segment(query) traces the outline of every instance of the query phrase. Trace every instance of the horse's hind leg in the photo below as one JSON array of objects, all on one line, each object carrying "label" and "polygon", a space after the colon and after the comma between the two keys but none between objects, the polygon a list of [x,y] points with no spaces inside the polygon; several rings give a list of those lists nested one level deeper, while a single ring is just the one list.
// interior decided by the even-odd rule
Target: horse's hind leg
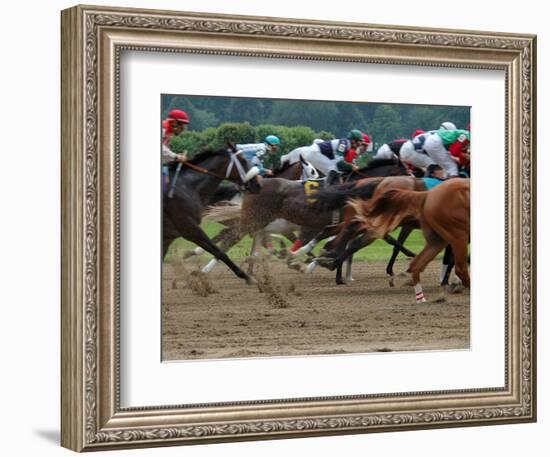
[{"label": "horse's hind leg", "polygon": [[455,265],[455,270],[456,274],[460,279],[464,287],[469,288],[470,286],[470,278],[468,268],[468,243],[462,239],[458,239],[452,242],[452,247],[454,255]]},{"label": "horse's hind leg", "polygon": [[426,301],[420,281],[420,274],[445,246],[446,243],[434,232],[430,230],[425,230],[424,234],[426,239],[426,244],[423,249],[411,262],[408,268],[407,272],[411,273],[413,285],[414,285],[416,302],[418,304]]}]

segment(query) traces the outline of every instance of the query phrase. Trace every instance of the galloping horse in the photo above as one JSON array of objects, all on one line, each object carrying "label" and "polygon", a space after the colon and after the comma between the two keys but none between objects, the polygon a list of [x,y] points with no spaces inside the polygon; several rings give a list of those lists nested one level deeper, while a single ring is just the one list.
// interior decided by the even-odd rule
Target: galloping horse
[{"label": "galloping horse", "polygon": [[172,242],[178,237],[182,237],[194,243],[223,262],[239,277],[251,284],[252,279],[233,262],[223,251],[218,248],[200,227],[204,207],[210,201],[222,181],[226,179],[238,184],[253,187],[258,185],[254,175],[257,169],[250,169],[248,162],[236,150],[231,144],[226,147],[217,151],[207,151],[200,153],[182,165],[180,176],[172,176],[170,192],[163,196],[163,259]]},{"label": "galloping horse", "polygon": [[[281,178],[295,181],[298,180],[319,179],[319,172],[308,162],[302,158],[297,162],[275,170],[273,177]],[[219,246],[220,249],[225,252],[240,239],[238,233],[238,224],[240,213],[233,219],[222,218],[219,222],[226,226],[216,235],[212,238],[212,242]],[[225,187],[220,187],[213,197],[209,202],[209,206],[218,204],[233,205],[238,205],[242,199],[242,195],[239,191],[236,185],[233,184],[229,190],[225,190]],[[267,232],[272,233],[280,233],[292,242],[296,239],[293,231],[298,227],[285,224],[279,222],[276,226],[271,227]],[[187,251],[183,255],[183,259],[202,254],[206,251],[200,247]],[[210,272],[218,262],[215,257],[201,270],[205,273]]]},{"label": "galloping horse", "polygon": [[[313,261],[331,270],[336,269],[341,272],[343,261],[351,259],[354,253],[374,242],[377,238],[364,230],[356,219],[356,212],[354,206],[347,204],[344,209],[342,220],[336,233],[336,237],[325,246],[325,253]],[[378,195],[386,190],[395,188],[415,190],[427,190],[423,179],[407,176],[392,176],[384,178],[372,178],[359,181],[357,187],[341,186],[332,193],[324,192],[319,193],[318,198],[320,204],[329,209],[337,205],[342,206],[348,201],[362,199],[373,199]],[[418,222],[411,217],[401,222],[401,232],[397,242],[392,238],[385,235],[383,239],[394,246],[394,251],[387,267],[387,273],[393,276],[393,264],[400,249],[409,257],[414,257],[414,254],[403,248],[402,244],[413,229],[419,228]],[[337,276],[337,284],[343,284],[340,272]]]},{"label": "galloping horse", "polygon": [[350,203],[356,213],[356,218],[364,230],[376,237],[382,237],[394,229],[405,219],[411,217],[419,221],[426,243],[423,249],[411,262],[407,270],[412,276],[417,304],[426,301],[420,282],[420,274],[431,260],[448,245],[452,247],[455,263],[455,272],[461,280],[464,287],[470,288],[470,279],[468,269],[468,245],[470,237],[470,179],[450,179],[428,191],[393,189],[385,191],[371,201],[355,200]]},{"label": "galloping horse", "polygon": [[[306,229],[313,235],[323,232],[326,227],[333,223],[333,210],[323,210],[309,201],[317,195],[307,192],[308,183],[290,181],[278,178],[261,179],[259,192],[252,193],[248,192],[244,195],[241,209],[237,206],[216,208],[215,218],[218,222],[234,218],[240,214],[240,234],[238,240],[248,233],[254,238],[256,247],[264,228],[277,219],[283,219]],[[393,161],[384,160],[370,163],[368,167],[362,170],[363,174],[368,176],[368,172],[376,176],[390,175],[407,172],[403,166]],[[321,185],[321,183],[313,181],[317,185]],[[326,191],[330,193],[330,186]]]}]

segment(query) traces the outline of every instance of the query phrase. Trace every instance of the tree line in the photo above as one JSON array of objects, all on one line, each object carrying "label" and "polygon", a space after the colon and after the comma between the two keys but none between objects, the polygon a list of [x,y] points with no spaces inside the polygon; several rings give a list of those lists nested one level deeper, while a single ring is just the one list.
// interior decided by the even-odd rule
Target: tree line
[{"label": "tree line", "polygon": [[[461,128],[466,128],[470,121],[470,108],[461,106],[445,106],[326,101],[289,100],[258,98],[205,96],[173,95],[162,95],[162,114],[165,118],[169,111],[175,108],[184,110],[192,117],[187,136],[192,132],[201,134],[210,140],[217,136],[216,129],[221,128],[223,124],[230,124],[234,126],[222,128],[222,136],[229,132],[238,133],[242,138],[234,138],[236,142],[260,141],[264,132],[277,135],[277,131],[268,131],[267,127],[276,128],[287,133],[284,129],[300,127],[309,128],[307,136],[304,129],[301,134],[309,139],[311,131],[315,132],[314,137],[338,138],[343,137],[354,127],[368,133],[374,140],[376,146],[400,138],[409,138],[416,129],[428,130],[437,128],[444,121],[451,121]],[[248,124],[247,128],[237,129],[236,124]],[[290,134],[290,138],[299,138],[300,134]],[[258,130],[252,135],[252,129]],[[295,144],[292,140],[288,144]]]}]

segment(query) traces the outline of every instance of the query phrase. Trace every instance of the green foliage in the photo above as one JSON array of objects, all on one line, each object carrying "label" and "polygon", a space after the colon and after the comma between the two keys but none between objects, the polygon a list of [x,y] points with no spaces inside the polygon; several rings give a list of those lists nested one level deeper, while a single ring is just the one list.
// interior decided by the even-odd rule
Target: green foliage
[{"label": "green foliage", "polygon": [[187,131],[181,135],[182,140],[174,140],[175,147],[186,149],[191,153],[207,148],[218,148],[224,145],[225,139],[238,143],[260,142],[269,134],[276,135],[282,139],[281,153],[285,153],[297,147],[309,144],[316,138],[328,139],[345,137],[351,129],[356,128],[371,135],[375,143],[375,149],[384,143],[400,138],[409,138],[414,130],[419,129],[428,130],[437,129],[442,121],[451,121],[461,128],[466,128],[470,120],[470,107],[366,103],[327,101],[287,100],[260,98],[200,96],[181,95],[162,95],[162,114],[164,119],[172,108],[183,109],[189,114],[191,121]]},{"label": "green foliage", "polygon": [[263,124],[253,128],[249,123],[224,123],[216,128],[208,128],[202,131],[188,130],[177,136],[171,138],[170,148],[177,153],[187,151],[191,157],[198,152],[207,149],[217,149],[223,147],[228,140],[235,144],[257,143],[262,142],[267,135],[277,135],[281,140],[281,148],[277,154],[270,155],[266,159],[266,165],[270,167],[277,166],[280,155],[284,154],[298,147],[311,144],[315,138],[331,139],[335,137],[327,131],[316,132],[311,128],[304,126],[289,127],[280,125]]},{"label": "green foliage", "polygon": [[399,112],[391,105],[379,105],[374,113],[374,114],[371,126],[371,131],[373,136],[379,145],[394,140],[396,133],[400,133],[402,120]]},{"label": "green foliage", "polygon": [[227,142],[231,142],[235,144],[239,144],[254,143],[256,136],[256,129],[247,122],[243,123],[225,123],[220,125],[217,130],[215,147],[223,147]]}]

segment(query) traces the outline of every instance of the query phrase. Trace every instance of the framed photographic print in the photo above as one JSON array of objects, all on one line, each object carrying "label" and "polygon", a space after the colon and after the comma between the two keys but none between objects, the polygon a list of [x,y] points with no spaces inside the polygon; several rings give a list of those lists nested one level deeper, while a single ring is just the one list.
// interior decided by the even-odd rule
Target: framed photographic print
[{"label": "framed photographic print", "polygon": [[506,423],[536,420],[535,171],[536,36],[528,35],[83,6],[62,11],[62,446],[78,451]]}]

